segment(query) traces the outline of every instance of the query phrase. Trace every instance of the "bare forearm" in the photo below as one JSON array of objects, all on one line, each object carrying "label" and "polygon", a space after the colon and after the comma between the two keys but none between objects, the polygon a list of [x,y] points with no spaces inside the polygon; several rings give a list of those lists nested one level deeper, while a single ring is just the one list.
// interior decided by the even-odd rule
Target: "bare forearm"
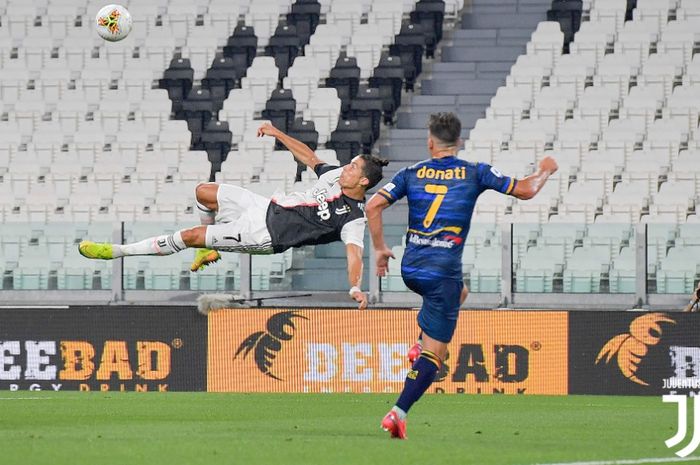
[{"label": "bare forearm", "polygon": [[297,160],[303,163],[307,166],[313,169],[320,161],[312,149],[300,141],[280,131],[276,136],[277,139],[284,145],[285,145]]},{"label": "bare forearm", "polygon": [[541,169],[534,173],[518,181],[518,183],[513,193],[518,198],[526,200],[535,196],[542,188],[545,184],[547,180],[551,175],[551,172]]},{"label": "bare forearm", "polygon": [[351,288],[356,287],[361,288],[361,284],[363,265],[361,258],[360,260],[354,260],[348,264],[348,281]]},{"label": "bare forearm", "polygon": [[378,249],[385,248],[386,246],[383,234],[383,226],[382,209],[377,208],[366,211],[368,226],[374,249]]},{"label": "bare forearm", "polygon": [[382,216],[383,210],[387,208],[390,204],[384,197],[378,194],[374,194],[367,204],[366,209],[366,216],[371,238],[375,249],[376,250],[385,248],[386,246],[383,234],[383,220]]}]

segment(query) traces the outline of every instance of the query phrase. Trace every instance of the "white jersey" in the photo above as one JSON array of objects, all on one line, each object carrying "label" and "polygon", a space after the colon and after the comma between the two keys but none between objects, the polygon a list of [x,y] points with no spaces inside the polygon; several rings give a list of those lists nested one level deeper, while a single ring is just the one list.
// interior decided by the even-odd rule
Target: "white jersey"
[{"label": "white jersey", "polygon": [[309,190],[284,194],[277,194],[272,197],[267,213],[267,225],[275,252],[280,252],[291,247],[329,243],[340,240],[347,244],[353,244],[363,247],[365,223],[364,208],[364,200],[356,200],[344,195],[338,181],[342,172],[342,168],[320,164],[313,169],[320,178]]}]

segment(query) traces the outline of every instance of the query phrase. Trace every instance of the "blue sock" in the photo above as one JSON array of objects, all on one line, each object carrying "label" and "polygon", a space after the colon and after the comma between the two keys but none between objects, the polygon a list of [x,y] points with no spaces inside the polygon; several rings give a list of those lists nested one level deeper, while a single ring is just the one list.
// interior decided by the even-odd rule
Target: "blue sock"
[{"label": "blue sock", "polygon": [[441,363],[439,358],[433,353],[429,351],[423,350],[420,356],[413,365],[412,370],[408,371],[403,390],[395,406],[407,413],[411,407],[425,392],[432,383]]}]

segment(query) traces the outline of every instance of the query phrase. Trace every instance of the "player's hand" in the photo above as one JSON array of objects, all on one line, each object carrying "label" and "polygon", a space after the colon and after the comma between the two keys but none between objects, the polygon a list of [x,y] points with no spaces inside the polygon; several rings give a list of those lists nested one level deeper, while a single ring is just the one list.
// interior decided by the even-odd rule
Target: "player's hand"
[{"label": "player's hand", "polygon": [[549,156],[545,156],[539,163],[539,168],[541,171],[548,172],[550,175],[555,173],[559,169],[555,159]]},{"label": "player's hand", "polygon": [[352,294],[353,301],[354,300],[359,303],[358,308],[358,309],[362,310],[367,308],[368,302],[367,296],[364,292],[360,291],[357,291]]},{"label": "player's hand", "polygon": [[388,270],[388,263],[390,258],[395,258],[395,257],[391,250],[387,246],[383,249],[375,250],[376,256],[377,276],[383,277],[387,274]]},{"label": "player's hand", "polygon": [[257,136],[260,137],[267,135],[268,136],[275,137],[275,139],[280,132],[277,128],[275,128],[271,123],[268,122],[264,123],[259,127],[257,132]]}]

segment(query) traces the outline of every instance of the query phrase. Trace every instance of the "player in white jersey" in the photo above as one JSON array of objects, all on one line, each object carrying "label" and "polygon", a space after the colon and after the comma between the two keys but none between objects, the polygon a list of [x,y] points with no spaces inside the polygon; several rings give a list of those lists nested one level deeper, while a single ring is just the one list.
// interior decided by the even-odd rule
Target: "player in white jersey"
[{"label": "player in white jersey", "polygon": [[358,155],[348,164],[342,167],[324,164],[308,146],[266,123],[259,128],[258,135],[275,137],[291,151],[295,158],[315,171],[319,178],[312,188],[304,192],[276,195],[269,199],[235,185],[211,183],[204,183],[196,186],[196,201],[202,225],[170,234],[153,237],[126,245],[81,241],[78,251],[87,258],[107,260],[131,255],[169,255],[188,248],[198,248],[191,270],[195,271],[220,259],[219,251],[259,254],[279,253],[292,247],[330,243],[339,240],[345,242],[348,265],[349,295],[364,309],[367,305],[367,296],[361,289],[363,240],[365,227],[364,204],[366,191],[376,185],[382,178],[382,168],[389,162],[370,155]]}]

